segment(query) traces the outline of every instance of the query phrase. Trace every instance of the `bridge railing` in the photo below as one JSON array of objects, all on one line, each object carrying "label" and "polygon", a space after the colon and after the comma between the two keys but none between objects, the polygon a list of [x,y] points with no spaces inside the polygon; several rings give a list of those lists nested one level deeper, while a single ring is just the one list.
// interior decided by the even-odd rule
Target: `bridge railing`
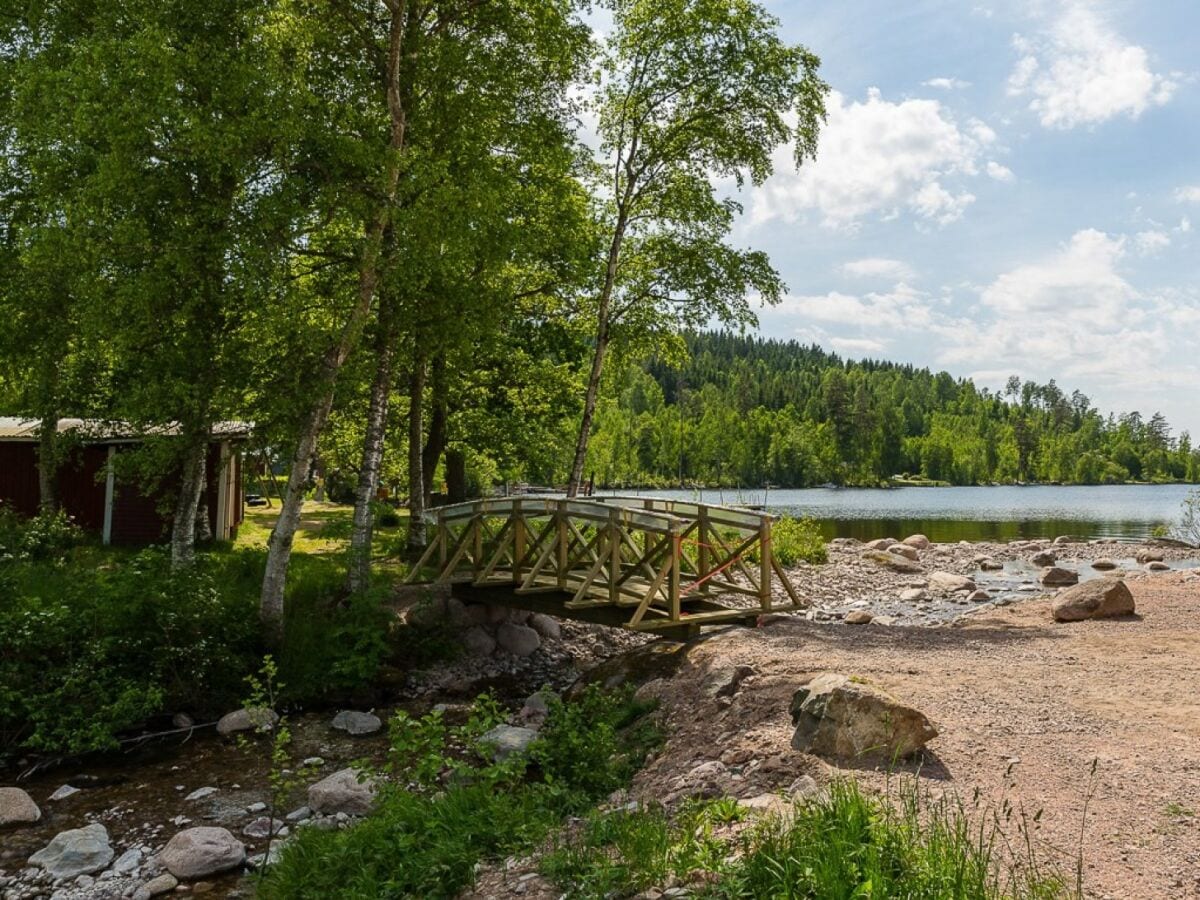
[{"label": "bridge railing", "polygon": [[[643,629],[745,616],[748,609],[718,606],[713,599],[724,594],[754,598],[762,611],[793,609],[803,605],[771,551],[771,516],[758,512],[655,498],[522,496],[484,499],[433,509],[426,517],[435,527],[433,539],[408,578],[411,583],[427,577],[435,583],[466,581],[478,587],[507,586],[518,594],[565,593],[564,612],[599,606],[629,607],[632,611],[626,627]],[[776,578],[788,600],[780,604],[775,599]]]}]

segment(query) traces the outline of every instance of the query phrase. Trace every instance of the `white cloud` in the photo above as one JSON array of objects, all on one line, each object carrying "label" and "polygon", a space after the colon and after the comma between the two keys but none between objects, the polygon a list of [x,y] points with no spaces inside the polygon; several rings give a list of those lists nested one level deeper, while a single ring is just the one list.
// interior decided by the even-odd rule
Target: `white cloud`
[{"label": "white cloud", "polygon": [[1149,107],[1166,104],[1178,84],[1171,78],[1151,71],[1147,51],[1142,47],[1127,43],[1097,10],[1079,0],[1067,3],[1045,31],[1033,37],[1015,36],[1014,44],[1020,56],[1009,79],[1009,93],[1016,96],[1030,96],[1030,109],[1037,113],[1043,127],[1064,129],[1103,122],[1123,113],[1135,119]]},{"label": "white cloud", "polygon": [[790,319],[855,327],[861,330],[884,329],[890,332],[925,327],[933,322],[932,303],[928,295],[902,282],[884,292],[869,292],[862,295],[850,294],[834,291],[821,295],[790,295],[771,310],[777,315]]},{"label": "white cloud", "polygon": [[836,91],[828,98],[828,121],[822,131],[817,159],[795,171],[790,161],[790,148],[780,148],[775,175],[753,193],[751,223],[760,224],[777,218],[793,222],[807,211],[818,211],[826,227],[851,231],[864,217],[894,218],[906,209],[923,220],[944,225],[959,218],[975,197],[958,183],[980,174],[980,158],[996,135],[983,123],[973,119],[962,129],[937,100],[911,99],[894,103],[883,99],[878,89],[871,88],[865,101],[849,101]]},{"label": "white cloud", "polygon": [[876,257],[871,257],[847,262],[839,267],[839,271],[845,276],[855,278],[872,278],[885,279],[893,281],[905,281],[913,279],[914,273],[909,265],[899,260]]},{"label": "white cloud", "polygon": [[1191,185],[1178,188],[1175,192],[1175,198],[1178,203],[1200,203],[1200,185]]},{"label": "white cloud", "polygon": [[1148,230],[1137,233],[1133,240],[1140,256],[1155,256],[1171,245],[1171,239],[1169,234],[1160,230]]},{"label": "white cloud", "polygon": [[1011,182],[1015,180],[1014,173],[1007,167],[993,160],[989,160],[986,165],[986,171],[989,176],[995,180],[1003,182]]},{"label": "white cloud", "polygon": [[923,86],[944,90],[955,90],[964,89],[971,86],[971,82],[954,77],[936,77],[923,82]]},{"label": "white cloud", "polygon": [[1176,230],[1181,233],[1189,233],[1192,228],[1191,221],[1187,216],[1181,218]]},{"label": "white cloud", "polygon": [[854,355],[877,354],[884,352],[888,345],[886,341],[863,338],[836,338],[831,338],[828,342],[834,350],[845,355]]}]

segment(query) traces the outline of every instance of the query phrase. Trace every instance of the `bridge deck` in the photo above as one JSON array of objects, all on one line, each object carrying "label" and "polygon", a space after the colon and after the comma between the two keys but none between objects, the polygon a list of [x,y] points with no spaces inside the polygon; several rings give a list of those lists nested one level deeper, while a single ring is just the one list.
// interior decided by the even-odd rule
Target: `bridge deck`
[{"label": "bridge deck", "polygon": [[[743,619],[760,613],[791,610],[804,606],[771,551],[771,516],[761,512],[656,498],[526,496],[487,499],[433,509],[427,514],[435,529],[432,541],[408,578],[409,583],[427,581],[488,590],[489,595],[521,606],[520,599],[545,595],[542,612],[595,621],[591,611],[604,610],[603,618],[635,630],[664,629]],[[775,602],[776,579],[788,601]]]}]

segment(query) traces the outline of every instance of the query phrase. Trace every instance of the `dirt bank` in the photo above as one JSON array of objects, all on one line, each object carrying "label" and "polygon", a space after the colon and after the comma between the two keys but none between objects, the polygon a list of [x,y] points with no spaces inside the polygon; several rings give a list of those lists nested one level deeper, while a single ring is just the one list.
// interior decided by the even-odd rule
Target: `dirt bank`
[{"label": "dirt bank", "polygon": [[[753,630],[729,630],[696,646],[678,676],[657,685],[669,723],[670,740],[663,753],[638,777],[633,792],[646,799],[661,798],[686,785],[698,766],[715,760],[727,767],[726,790],[744,798],[782,787],[822,763],[788,748],[792,731],[787,704],[798,682],[808,674],[828,669],[866,677],[925,712],[940,730],[920,775],[933,790],[952,790],[969,800],[977,787],[996,804],[1007,798],[1033,812],[1043,810],[1038,836],[1070,868],[1077,846],[1093,760],[1098,760],[1095,789],[1084,831],[1085,885],[1089,896],[1120,898],[1200,897],[1200,575],[1172,572],[1130,579],[1139,612],[1136,618],[1060,625],[1050,622],[1048,599],[1034,599],[1003,608],[987,608],[947,628],[849,626],[791,619]],[[703,689],[706,672],[742,664],[755,669],[733,698],[710,698]],[[872,768],[853,772],[882,790],[886,775]]]}]

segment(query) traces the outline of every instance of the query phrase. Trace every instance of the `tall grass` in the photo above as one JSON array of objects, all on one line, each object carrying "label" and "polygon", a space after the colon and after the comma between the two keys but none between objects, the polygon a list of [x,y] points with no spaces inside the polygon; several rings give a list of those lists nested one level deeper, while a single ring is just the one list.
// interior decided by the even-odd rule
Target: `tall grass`
[{"label": "tall grass", "polygon": [[721,802],[688,807],[672,821],[661,808],[649,807],[594,816],[578,834],[544,859],[542,869],[571,899],[589,900],[630,894],[674,880],[687,884],[690,896],[736,900],[884,900],[1045,900],[1075,896],[1059,873],[1039,863],[1031,836],[1014,846],[1004,838],[999,818],[985,809],[970,814],[957,799],[930,801],[913,781],[903,783],[892,797],[870,797],[852,780],[834,782],[824,792],[733,836],[718,834],[717,827],[736,818]]}]

